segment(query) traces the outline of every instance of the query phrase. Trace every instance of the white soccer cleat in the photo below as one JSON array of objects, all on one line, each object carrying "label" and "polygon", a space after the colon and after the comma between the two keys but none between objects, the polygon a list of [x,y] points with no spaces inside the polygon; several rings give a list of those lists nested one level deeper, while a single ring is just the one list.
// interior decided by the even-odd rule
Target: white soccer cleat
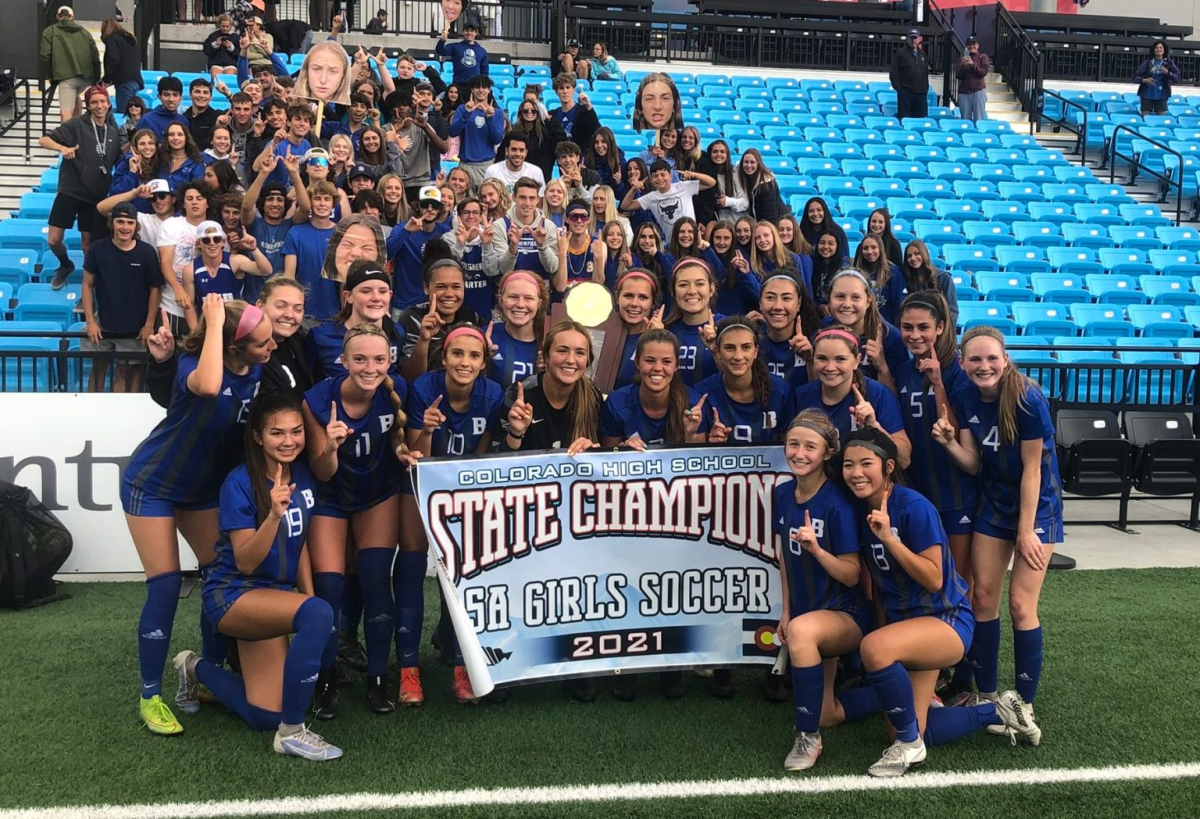
[{"label": "white soccer cleat", "polygon": [[786,757],[783,766],[785,771],[801,771],[810,769],[814,767],[822,751],[823,743],[819,732],[796,732],[793,747]]},{"label": "white soccer cleat", "polygon": [[193,651],[186,650],[177,654],[173,661],[178,675],[178,685],[175,700],[177,706],[181,711],[193,716],[199,712],[201,705],[199,697],[199,683],[195,677],[195,666],[198,658]]},{"label": "white soccer cleat", "polygon": [[[1002,693],[996,702],[997,713],[1005,720],[1005,730],[1012,729],[1018,735],[1026,740],[1032,746],[1040,745],[1042,731],[1035,721],[1032,706],[1024,702],[1019,693],[1013,690]],[[988,726],[990,730],[998,726]]]},{"label": "white soccer cleat", "polygon": [[298,733],[285,735],[277,731],[273,740],[274,749],[278,754],[293,756],[312,761],[326,761],[336,759],[342,756],[342,750],[325,740],[321,736],[310,730],[305,725]]},{"label": "white soccer cleat", "polygon": [[891,745],[877,762],[868,768],[868,775],[881,778],[899,777],[905,774],[911,768],[919,765],[925,761],[927,754],[923,739],[919,738],[914,742],[908,743],[898,740]]}]

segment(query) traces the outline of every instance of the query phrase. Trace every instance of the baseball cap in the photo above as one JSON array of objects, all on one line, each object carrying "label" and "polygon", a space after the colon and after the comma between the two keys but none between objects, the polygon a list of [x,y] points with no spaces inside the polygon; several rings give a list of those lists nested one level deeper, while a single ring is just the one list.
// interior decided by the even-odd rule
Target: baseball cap
[{"label": "baseball cap", "polygon": [[472,20],[467,20],[463,26],[463,30],[473,30],[478,31],[479,27],[477,23]]},{"label": "baseball cap", "polygon": [[909,31],[907,36],[909,39],[921,37],[921,33],[916,29],[913,29]]},{"label": "baseball cap", "polygon": [[217,236],[221,238],[225,238],[226,234],[221,224],[215,221],[207,220],[198,225],[196,229],[196,238],[199,239]]},{"label": "baseball cap", "polygon": [[419,202],[431,201],[440,204],[442,203],[442,195],[439,188],[431,185],[420,187],[418,198]]},{"label": "baseball cap", "polygon": [[366,164],[358,163],[353,166],[347,177],[348,181],[360,177],[364,176],[374,180],[374,174],[372,171]]},{"label": "baseball cap", "polygon": [[120,218],[131,219],[136,221],[138,217],[138,212],[135,206],[129,202],[120,202],[111,210],[111,217],[114,219]]},{"label": "baseball cap", "polygon": [[580,40],[573,38],[567,41],[567,47],[580,47]]},{"label": "baseball cap", "polygon": [[307,162],[315,158],[323,158],[328,159],[329,155],[325,149],[318,147],[314,147],[306,152],[303,157],[303,161]]},{"label": "baseball cap", "polygon": [[170,185],[169,180],[158,178],[148,182],[151,194],[165,193],[170,194],[174,193]]},{"label": "baseball cap", "polygon": [[434,90],[433,86],[430,82],[426,81],[418,81],[413,87],[413,91],[428,91],[432,92]]},{"label": "baseball cap", "polygon": [[103,85],[92,85],[87,88],[84,93],[84,100],[85,104],[90,101],[91,97],[96,95],[100,95],[106,98],[108,97],[108,91]]},{"label": "baseball cap", "polygon": [[966,39],[966,45],[978,44],[980,42],[976,36],[972,35]]}]

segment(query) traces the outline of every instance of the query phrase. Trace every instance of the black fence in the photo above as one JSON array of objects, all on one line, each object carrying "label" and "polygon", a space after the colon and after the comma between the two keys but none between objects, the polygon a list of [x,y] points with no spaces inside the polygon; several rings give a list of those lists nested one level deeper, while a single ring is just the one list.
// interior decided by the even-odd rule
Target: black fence
[{"label": "black fence", "polygon": [[0,392],[40,393],[51,392],[140,392],[144,390],[144,376],[149,359],[147,352],[90,351],[79,349],[87,333],[77,332],[47,333],[43,331],[27,331],[5,330],[0,323]]},{"label": "black fence", "polygon": [[24,123],[25,159],[27,163],[31,161],[32,155],[32,135],[31,124],[32,114],[30,106],[30,81],[26,79],[20,79],[15,82],[12,88],[0,96],[0,135],[4,135]]},{"label": "black fence", "polygon": [[1029,113],[1031,130],[1040,117],[1044,102],[1042,95],[1043,85],[1043,62],[1041,53],[1013,18],[1011,14],[1000,2],[996,4],[996,40],[994,66],[1003,77],[1021,104],[1022,110]]},{"label": "black fence", "polygon": [[952,103],[957,106],[958,81],[956,73],[959,57],[967,52],[965,43],[954,28],[953,19],[932,0],[928,0],[927,6],[928,20],[930,24],[941,30],[939,49],[943,59],[941,70],[943,81],[942,97],[941,105],[948,106]]}]

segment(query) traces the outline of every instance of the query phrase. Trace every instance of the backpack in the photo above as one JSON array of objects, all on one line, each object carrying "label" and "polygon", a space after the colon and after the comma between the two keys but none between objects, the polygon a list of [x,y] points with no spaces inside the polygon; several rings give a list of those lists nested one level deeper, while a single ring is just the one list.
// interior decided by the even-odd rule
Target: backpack
[{"label": "backpack", "polygon": [[28,608],[70,597],[57,591],[58,584],[53,578],[72,553],[72,536],[55,515],[48,510],[28,488],[0,481],[0,606],[18,609]]}]

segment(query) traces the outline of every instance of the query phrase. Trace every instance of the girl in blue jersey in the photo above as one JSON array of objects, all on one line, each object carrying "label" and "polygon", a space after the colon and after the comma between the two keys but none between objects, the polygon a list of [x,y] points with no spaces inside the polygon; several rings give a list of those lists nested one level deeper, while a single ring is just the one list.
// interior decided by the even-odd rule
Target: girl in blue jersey
[{"label": "girl in blue jersey", "polygon": [[[976,482],[974,477],[963,472],[944,449],[933,440],[932,431],[942,408],[950,406],[949,396],[969,383],[958,361],[953,321],[949,319],[945,300],[935,291],[911,294],[898,310],[901,336],[912,358],[901,363],[894,373],[906,430],[912,446],[912,459],[907,471],[910,485],[932,502],[939,513],[958,572],[971,588],[971,545],[976,499]],[[962,662],[954,670],[954,691],[943,695],[946,700],[963,692],[969,692],[972,675],[970,662]]]},{"label": "girl in blue jersey", "polygon": [[[161,679],[182,582],[177,531],[182,534],[197,558],[203,575],[213,562],[218,530],[219,492],[224,478],[242,458],[242,429],[250,403],[258,392],[262,367],[275,347],[271,323],[259,307],[210,295],[204,298],[199,326],[183,340],[170,406],[165,417],[134,452],[122,475],[121,500],[130,532],[147,577],[147,595],[137,630],[141,683],[140,716],[153,734],[180,734],[183,729],[161,697]],[[205,657],[221,662],[227,646],[206,616],[201,621]]]},{"label": "girl in blue jersey", "polygon": [[751,269],[762,279],[767,278],[773,271],[784,268],[797,270],[806,290],[812,296],[812,260],[806,255],[802,255],[792,252],[784,245],[774,224],[763,220],[757,224],[754,229],[750,260]]},{"label": "girl in blue jersey", "polygon": [[627,271],[617,282],[615,292],[616,309],[626,331],[626,337],[622,354],[622,362],[614,382],[614,389],[626,386],[633,383],[637,372],[636,349],[641,334],[650,329],[663,329],[664,306],[658,304],[659,296],[658,281],[652,273],[642,268],[634,268]]},{"label": "girl in blue jersey", "polygon": [[559,266],[552,276],[551,281],[555,300],[559,300],[571,285],[581,282],[604,282],[604,266],[598,263],[596,246],[600,244],[599,240],[593,240],[588,233],[588,221],[590,217],[590,207],[585,200],[576,199],[567,204],[565,216],[565,229],[559,232],[557,239],[558,244]]},{"label": "girl in blue jersey", "polygon": [[198,688],[200,683],[256,731],[276,729],[273,745],[277,753],[318,761],[337,759],[343,752],[306,727],[304,719],[327,638],[333,623],[333,611],[325,601],[312,596],[312,575],[306,543],[317,483],[301,457],[304,450],[304,420],[299,398],[286,392],[263,393],[251,406],[246,427],[246,462],[232,470],[220,488],[220,537],[215,546],[215,561],[205,578],[201,605],[220,633],[238,641],[241,676],[191,651],[179,652],[174,661],[179,674],[179,700],[199,709]]},{"label": "girl in blue jersey", "polygon": [[[318,383],[305,396],[304,410],[308,453],[312,470],[320,481],[309,541],[315,593],[339,612],[344,588],[345,550],[352,525],[364,605],[364,629],[367,654],[367,698],[373,712],[383,714],[394,711],[394,700],[387,694],[386,679],[392,633],[392,569],[399,537],[400,510],[399,495],[403,464],[412,460],[400,434],[406,419],[402,406],[408,388],[403,379],[390,375],[391,358],[390,339],[375,325],[361,324],[346,332],[342,356],[347,373]],[[338,633],[328,634],[314,701],[314,717],[325,720],[334,718],[339,710],[334,664]]]},{"label": "girl in blue jersey", "polygon": [[686,386],[678,374],[679,345],[674,335],[664,329],[650,329],[638,335],[635,354],[636,373],[634,383],[614,390],[605,401],[600,416],[600,444],[604,448],[627,446],[643,452],[648,445],[704,443],[708,426],[703,410],[705,398],[699,390]]},{"label": "girl in blue jersey", "polygon": [[745,316],[733,316],[722,319],[716,326],[716,360],[720,371],[698,383],[695,388],[708,399],[714,421],[708,436],[709,443],[723,443],[729,440],[740,442],[764,443],[779,440],[784,430],[784,425],[792,416],[792,388],[780,377],[770,374],[765,365],[758,357],[759,345],[757,328]]},{"label": "girl in blue jersey", "polygon": [[723,317],[714,313],[711,306],[716,292],[716,281],[711,267],[701,259],[686,258],[675,267],[670,284],[672,303],[664,325],[680,342],[680,372],[685,383],[692,386],[717,371],[710,345],[715,342],[716,324]]},{"label": "girl in blue jersey", "polygon": [[[790,423],[785,436],[785,458],[794,479],[778,483],[773,491],[773,528],[778,536],[783,610],[777,633],[786,645],[791,664],[792,690],[796,707],[794,744],[783,765],[786,771],[806,770],[814,766],[822,750],[820,727],[831,727],[856,716],[853,701],[844,706],[833,694],[838,657],[856,650],[873,625],[874,613],[858,589],[860,564],[856,513],[838,485],[829,479],[838,450],[838,432],[822,412],[810,409],[802,411]],[[861,699],[856,692],[847,694],[847,700]]]},{"label": "girl in blue jersey", "polygon": [[512,270],[500,279],[498,290],[497,320],[488,323],[485,334],[489,342],[490,350],[488,377],[505,387],[532,375],[537,371],[538,351],[543,341],[550,298],[548,284],[544,278],[524,270]]},{"label": "girl in blue jersey", "polygon": [[674,223],[664,254],[668,268],[673,269],[683,258],[699,258],[709,264],[718,278],[722,278],[724,265],[710,245],[701,235],[696,220],[689,217],[683,217]]},{"label": "girl in blue jersey", "polygon": [[946,299],[952,324],[956,324],[959,310],[954,282],[948,272],[937,269],[933,264],[927,246],[921,240],[914,240],[905,247],[903,263],[899,265],[883,289],[881,307],[888,322],[894,319],[888,315],[897,311],[904,298],[911,294],[927,291],[937,291]]},{"label": "girl in blue jersey", "polygon": [[899,303],[891,303],[888,285],[900,272],[886,257],[883,243],[879,237],[868,234],[860,242],[856,250],[852,264],[860,272],[871,282],[881,314],[890,323],[894,323],[898,315]]},{"label": "girl in blue jersey", "polygon": [[749,258],[735,247],[734,225],[729,222],[716,222],[710,232],[711,250],[719,262],[717,269],[723,271],[718,277],[718,291],[714,308],[718,312],[725,314],[743,314],[756,309],[761,285],[761,278],[751,270]]},{"label": "girl in blue jersey", "polygon": [[882,319],[871,283],[859,272],[853,269],[845,269],[835,273],[829,283],[829,317],[824,320],[826,324],[839,324],[859,337],[863,355],[862,364],[864,374],[891,388],[894,384],[891,371],[909,356],[897,329]]},{"label": "girl in blue jersey", "polygon": [[795,391],[794,406],[797,411],[812,408],[823,411],[837,429],[841,440],[847,440],[851,433],[868,426],[877,427],[894,440],[899,451],[902,468],[910,461],[911,447],[895,395],[880,383],[865,376],[860,365],[861,358],[858,337],[846,329],[831,327],[819,332],[813,342],[813,368],[818,380],[806,383]]},{"label": "girl in blue jersey", "polygon": [[[504,388],[484,376],[487,366],[488,344],[482,331],[473,325],[458,325],[447,332],[441,369],[432,370],[419,377],[410,387],[405,435],[409,449],[425,457],[459,457],[488,451],[504,405]],[[419,651],[424,613],[423,583],[428,559],[429,544],[423,527],[418,524],[404,530],[394,580],[400,677],[400,703],[406,706],[419,706],[425,702],[419,667]],[[457,701],[464,704],[478,703],[455,641],[449,648],[454,656],[453,689]],[[401,518],[418,523],[421,514],[414,495],[401,494]]]},{"label": "girl in blue jersey", "polygon": [[1017,370],[1006,352],[1001,334],[992,327],[975,327],[965,333],[961,345],[963,367],[971,383],[951,395],[951,406],[943,411],[931,433],[963,471],[979,477],[979,498],[971,550],[974,604],[979,620],[973,656],[976,666],[976,683],[981,699],[996,698],[1000,633],[999,608],[1008,564],[1016,549],[1009,589],[1009,606],[1014,628],[1015,704],[1021,724],[1021,734],[1033,745],[1040,743],[1041,731],[1034,720],[1033,705],[1042,670],[1043,636],[1038,613],[1038,601],[1054,545],[1062,542],[1062,491],[1048,402],[1040,387]]},{"label": "girl in blue jersey", "polygon": [[596,263],[604,272],[603,282],[610,292],[615,292],[616,281],[632,266],[632,257],[627,244],[625,225],[616,221],[607,222],[601,230],[599,240],[595,245]]},{"label": "girl in blue jersey", "polygon": [[362,324],[369,324],[379,328],[389,340],[390,368],[393,375],[399,373],[402,353],[406,339],[404,330],[391,319],[392,280],[378,261],[356,261],[350,265],[341,293],[342,305],[340,310],[330,321],[315,325],[305,338],[305,348],[314,376],[319,380],[345,375],[346,369],[343,362],[344,341],[349,330]]},{"label": "girl in blue jersey", "polygon": [[763,281],[757,312],[764,319],[759,356],[771,374],[782,378],[794,388],[809,382],[809,363],[812,357],[812,345],[807,333],[813,333],[819,325],[819,316],[815,303],[796,276],[795,272],[786,268],[775,271]]},{"label": "girl in blue jersey", "polygon": [[957,573],[935,507],[919,493],[894,482],[898,467],[895,443],[878,429],[862,429],[849,439],[843,451],[843,477],[850,491],[860,501],[859,536],[861,555],[872,580],[875,603],[882,614],[881,626],[863,638],[860,648],[865,674],[864,682],[873,689],[896,734],[896,740],[867,772],[876,777],[898,777],[926,759],[926,745],[940,745],[990,725],[1011,736],[1021,730],[1018,716],[1019,696],[1009,691],[999,700],[956,708],[929,708],[939,670],[961,661],[973,638],[974,621],[965,583]]}]

